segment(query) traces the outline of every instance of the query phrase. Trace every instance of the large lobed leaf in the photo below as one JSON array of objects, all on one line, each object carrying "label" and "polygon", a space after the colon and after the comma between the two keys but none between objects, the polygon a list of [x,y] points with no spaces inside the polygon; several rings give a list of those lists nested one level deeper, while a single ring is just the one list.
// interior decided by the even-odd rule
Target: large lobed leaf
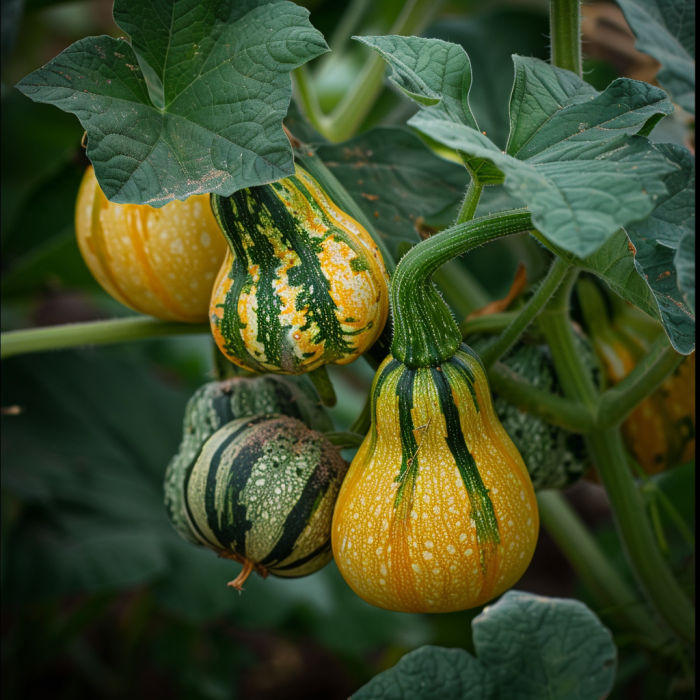
[{"label": "large lobed leaf", "polygon": [[[439,142],[466,155],[465,162],[482,184],[493,184],[505,179],[506,189],[530,208],[536,226],[553,243],[580,256],[591,254],[621,227],[647,217],[654,208],[657,199],[666,193],[663,178],[677,168],[645,138],[660,118],[674,110],[663,90],[632,80],[618,79],[601,94],[571,72],[550,66],[541,60],[515,56],[515,80],[510,109],[510,136],[504,153],[479,130],[467,103],[472,74],[467,56],[461,47],[434,39],[387,37],[366,37],[361,40],[375,48],[394,68],[393,81],[422,108],[408,123]],[[436,61],[443,61],[443,72],[436,70]]]},{"label": "large lobed leaf", "polygon": [[328,50],[322,35],[309,24],[307,10],[282,0],[116,0],[114,13],[116,21],[132,38],[132,44],[106,36],[90,37],[75,43],[46,65],[20,81],[17,87],[34,100],[53,104],[77,115],[88,134],[87,154],[94,166],[98,182],[110,201],[162,206],[168,202],[208,191],[227,196],[240,189],[274,181],[294,173],[292,149],[281,127],[293,92],[289,71]]},{"label": "large lobed leaf", "polygon": [[657,77],[662,86],[667,89],[677,103],[691,113],[695,114],[695,0],[617,0],[632,30],[637,38],[636,46],[639,50],[652,56],[662,65]]},{"label": "large lobed leaf", "polygon": [[584,604],[574,600],[542,597],[510,590],[496,604],[486,608],[472,623],[476,658],[461,650],[425,646],[403,657],[395,667],[377,676],[352,696],[353,700],[519,700],[541,700],[545,698],[565,698],[569,700],[598,700],[606,696],[613,684],[616,667],[616,650],[610,633]]}]

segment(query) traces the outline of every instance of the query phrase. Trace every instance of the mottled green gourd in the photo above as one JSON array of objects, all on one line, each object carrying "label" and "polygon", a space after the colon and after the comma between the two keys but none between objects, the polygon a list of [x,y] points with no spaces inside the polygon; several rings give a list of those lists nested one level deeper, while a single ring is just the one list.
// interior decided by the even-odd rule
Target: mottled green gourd
[{"label": "mottled green gourd", "polygon": [[194,465],[205,443],[214,433],[232,420],[260,414],[277,413],[299,419],[310,428],[325,432],[333,429],[332,420],[320,403],[317,393],[307,378],[287,377],[268,375],[254,378],[235,377],[228,380],[208,383],[199,388],[187,403],[183,427],[183,437],[179,449],[166,470],[164,488],[166,509],[174,527],[183,538],[193,543],[202,544],[191,528],[184,506],[184,484],[187,475]]},{"label": "mottled green gourd", "polygon": [[[527,468],[535,491],[554,488],[563,488],[579,480],[590,467],[592,463],[582,436],[546,422],[529,413],[522,411],[494,392],[494,409],[504,428],[520,453]],[[546,345],[519,343],[501,359],[502,363],[539,389],[554,393],[560,393],[558,380],[551,355]],[[577,335],[577,347],[588,366],[595,366],[595,358],[591,345],[583,338]],[[487,344],[487,338],[471,336],[468,340],[477,352]]]},{"label": "mottled green gourd", "polygon": [[243,571],[230,585],[240,590],[243,583],[254,568],[263,576],[298,577],[313,573],[329,562],[332,557],[330,537],[331,521],[336,498],[347,467],[338,450],[320,433],[311,430],[298,419],[277,415],[262,415],[231,421],[211,436],[187,476],[184,487],[186,512],[193,532],[202,544],[244,565]]}]

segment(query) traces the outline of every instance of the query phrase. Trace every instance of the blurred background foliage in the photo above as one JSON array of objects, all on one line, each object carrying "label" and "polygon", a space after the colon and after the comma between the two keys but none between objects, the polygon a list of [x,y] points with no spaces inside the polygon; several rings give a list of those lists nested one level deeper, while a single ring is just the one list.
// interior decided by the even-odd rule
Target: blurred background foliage
[{"label": "blurred background foliage", "polygon": [[[225,587],[237,566],[182,542],[170,527],[162,503],[162,475],[179,442],[184,405],[195,388],[212,379],[210,338],[189,336],[108,347],[16,357],[2,363],[2,688],[8,698],[78,698],[167,697],[212,699],[343,698],[408,651],[427,643],[472,650],[470,621],[480,610],[434,616],[393,614],[367,605],[350,591],[333,564],[313,576],[298,580],[250,579],[242,596]],[[73,213],[78,186],[87,163],[77,119],[50,106],[33,103],[11,86],[84,35],[121,34],[112,19],[110,0],[2,0],[2,330],[8,330],[131,315],[102,291],[84,265],[74,238]],[[479,123],[498,144],[507,139],[507,107],[513,76],[511,53],[548,58],[546,1],[450,0],[424,34],[463,44],[471,58],[475,75],[471,102]],[[655,669],[616,625],[614,610],[601,610],[544,531],[532,565],[517,587],[550,596],[578,597],[591,606],[615,634],[622,662],[613,698],[665,698],[673,669]],[[658,64],[634,50],[634,40],[615,4],[599,3],[584,7],[585,75],[599,90],[621,74],[653,82]],[[440,279],[446,298],[461,319],[470,311],[454,279],[475,279],[486,301],[505,295],[521,260],[532,282],[545,272],[543,253],[529,237],[515,237],[475,251]],[[602,488],[583,482],[567,494],[630,582]],[[352,43],[324,62],[315,79],[326,112],[338,102],[362,67],[368,49]],[[346,429],[360,410],[373,373],[363,360],[330,372],[342,401],[332,412],[339,430]],[[656,478],[646,490],[653,501],[654,486],[667,493],[692,528],[694,472],[692,463]],[[412,107],[386,87],[362,127],[404,124]],[[371,3],[356,34],[386,34],[404,0]],[[313,22],[331,41],[347,0],[305,0]],[[688,144],[683,114],[664,119],[653,139]],[[688,568],[688,548],[669,522],[665,526],[669,556],[678,568]],[[447,225],[456,213],[450,207],[425,225]]]}]

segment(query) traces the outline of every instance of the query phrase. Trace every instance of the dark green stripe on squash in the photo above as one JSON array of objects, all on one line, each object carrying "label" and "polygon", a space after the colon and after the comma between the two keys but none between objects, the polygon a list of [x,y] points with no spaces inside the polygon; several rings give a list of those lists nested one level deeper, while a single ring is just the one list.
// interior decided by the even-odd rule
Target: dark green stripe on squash
[{"label": "dark green stripe on squash", "polygon": [[[400,519],[405,519],[410,514],[414,490],[419,470],[419,445],[414,432],[424,426],[415,426],[412,412],[414,408],[414,392],[419,390],[425,394],[426,387],[417,388],[416,383],[422,375],[428,374],[437,394],[441,411],[445,420],[447,445],[453,457],[471,504],[471,517],[475,522],[478,543],[495,545],[500,542],[499,528],[492,502],[464,436],[460,422],[459,411],[455,402],[452,383],[466,384],[477,413],[480,411],[474,386],[475,376],[465,361],[468,354],[460,349],[450,361],[441,367],[434,367],[417,370],[408,368],[397,360],[390,361],[379,376],[375,385],[373,396],[375,412],[377,399],[392,372],[400,372],[395,391],[398,401],[397,410],[402,448],[401,464],[394,480],[399,484],[394,501],[394,506]],[[376,414],[371,429],[376,432]],[[466,357],[460,358],[460,353],[464,353]]]},{"label": "dark green stripe on squash", "polygon": [[331,520],[336,497],[347,467],[337,450],[319,433],[310,430],[300,421],[284,416],[259,416],[231,422],[215,433],[205,444],[188,480],[186,491],[187,510],[193,529],[206,546],[256,564],[258,569],[280,576],[299,576],[311,573],[326,564],[332,556],[329,546]]},{"label": "dark green stripe on squash", "polygon": [[192,543],[201,544],[201,538],[194,533],[185,509],[184,491],[186,478],[199,455],[206,440],[218,430],[233,419],[268,413],[278,413],[302,420],[310,428],[324,432],[334,429],[332,421],[320,402],[317,392],[307,377],[285,377],[274,375],[253,378],[237,377],[220,382],[211,382],[200,387],[191,398],[186,409],[183,427],[183,438],[178,451],[166,470],[164,488],[166,509],[173,525],[181,536]]},{"label": "dark green stripe on squash", "polygon": [[[354,352],[354,345],[347,339],[371,327],[349,332],[343,330],[337,315],[338,308],[330,293],[330,282],[323,271],[319,255],[323,250],[322,239],[309,235],[302,215],[297,216],[284,205],[285,187],[279,183],[272,184],[238,191],[228,198],[212,196],[213,210],[235,256],[230,276],[234,283],[227,294],[221,324],[221,333],[226,343],[226,352],[242,361],[253,370],[267,371],[244,345],[240,331],[245,327],[238,314],[238,300],[243,291],[251,291],[255,285],[257,308],[257,341],[263,346],[265,363],[291,373],[297,373],[299,362],[288,339],[291,326],[283,324],[280,317],[281,303],[275,284],[282,261],[276,253],[275,245],[291,249],[298,256],[299,264],[286,271],[289,286],[297,287],[296,310],[306,310],[306,323],[299,330],[304,331],[315,326],[317,330],[311,341],[320,348],[304,355],[312,357],[322,350],[325,361],[330,363]],[[301,180],[294,176],[286,179],[304,195],[316,218],[328,227],[327,235],[348,245],[358,255],[350,263],[352,271],[358,272],[369,269],[365,252],[352,241],[318,205]],[[254,282],[249,273],[251,266],[257,266],[259,279]]]}]

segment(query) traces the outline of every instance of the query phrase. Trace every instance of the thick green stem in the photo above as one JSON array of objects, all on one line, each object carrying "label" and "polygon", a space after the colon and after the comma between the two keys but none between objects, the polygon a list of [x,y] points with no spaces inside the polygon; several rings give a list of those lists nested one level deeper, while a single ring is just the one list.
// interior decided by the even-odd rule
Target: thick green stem
[{"label": "thick green stem", "polygon": [[[628,465],[619,428],[609,428],[598,423],[598,429],[587,434],[586,439],[591,456],[598,469],[612,506],[616,527],[631,567],[651,603],[674,632],[683,640],[690,643],[694,642],[694,610],[675,579],[658,547],[641,498]],[[576,350],[572,327],[568,317],[569,295],[577,275],[570,273],[555,295],[549,306],[539,317],[539,323],[548,342],[565,395],[590,407],[595,414],[598,409],[598,396],[591,377]]]},{"label": "thick green stem", "polygon": [[488,371],[489,382],[492,389],[502,398],[524,411],[536,416],[549,423],[576,433],[586,433],[595,429],[594,417],[592,411],[582,404],[549,392],[537,388],[514,371],[500,363],[495,363]]},{"label": "thick green stem", "polygon": [[[384,85],[385,61],[373,50],[364,67],[344,96],[329,116],[324,135],[331,140],[337,142],[346,140],[355,134],[374,104]],[[430,23],[442,4],[441,0],[408,0],[404,5],[399,16],[388,34],[408,36],[419,33]]]},{"label": "thick green stem", "polygon": [[581,44],[580,38],[581,32],[580,0],[550,0],[550,11],[551,53],[553,65],[572,71],[581,77],[582,73]]},{"label": "thick green stem", "polygon": [[295,96],[301,103],[304,112],[311,125],[321,134],[325,136],[328,123],[328,118],[324,115],[319,103],[318,97],[313,79],[306,64],[295,69],[292,74],[294,79]]},{"label": "thick green stem", "polygon": [[503,332],[512,322],[518,315],[518,311],[506,311],[497,313],[483,315],[472,319],[463,321],[459,326],[460,331],[465,339],[474,334],[498,334]]},{"label": "thick green stem", "polygon": [[634,368],[628,375],[602,395],[598,409],[598,422],[601,426],[610,427],[620,424],[641,401],[655,391],[680,364],[685,357],[675,351],[664,334],[657,339],[649,352]]},{"label": "thick green stem", "polygon": [[337,399],[333,385],[325,365],[321,366],[309,372],[308,376],[316,389],[323,404],[328,407],[332,407],[336,405]]},{"label": "thick green stem", "polygon": [[392,283],[391,298],[394,317],[394,337],[391,354],[411,368],[436,365],[450,358],[461,343],[461,333],[449,309],[440,296],[431,279],[432,274],[449,260],[485,243],[501,237],[528,230],[532,227],[530,214],[522,209],[491,215],[453,226],[430,238],[410,250],[397,266]]},{"label": "thick green stem", "polygon": [[459,224],[464,223],[473,219],[484,187],[473,175],[469,185],[459,214],[456,223]]},{"label": "thick green stem", "polygon": [[0,357],[4,359],[14,355],[90,345],[110,344],[165,336],[210,333],[210,324],[194,324],[165,321],[146,316],[138,316],[126,318],[6,332],[1,335]]},{"label": "thick green stem", "polygon": [[364,16],[372,5],[373,0],[351,0],[351,2],[347,5],[336,26],[328,42],[328,45],[331,51],[321,57],[327,62],[331,62],[334,55],[339,55],[342,51],[361,21]]},{"label": "thick green stem", "polygon": [[652,648],[660,648],[668,642],[668,638],[649,615],[646,608],[615,568],[581,519],[561,494],[555,491],[542,491],[537,494],[538,507],[542,523],[561,549],[583,583],[597,599],[601,608],[612,608],[619,619],[638,634],[645,645]]},{"label": "thick green stem", "polygon": [[592,410],[596,410],[598,405],[598,393],[591,376],[581,363],[572,325],[569,321],[569,304],[571,291],[580,270],[571,268],[549,304],[538,317],[538,322],[550,348],[558,375],[565,395],[586,405]]},{"label": "thick green stem", "polygon": [[649,599],[665,621],[683,641],[694,645],[695,635],[694,609],[673,575],[659,549],[646,513],[643,501],[628,467],[625,450],[619,429],[615,428],[591,434],[586,438],[589,449],[611,503],[616,525],[629,561]]},{"label": "thick green stem", "polygon": [[546,277],[530,300],[521,310],[500,336],[480,353],[480,358],[487,369],[508,351],[538,314],[553,295],[570,268],[569,264],[558,258],[555,258]]}]

